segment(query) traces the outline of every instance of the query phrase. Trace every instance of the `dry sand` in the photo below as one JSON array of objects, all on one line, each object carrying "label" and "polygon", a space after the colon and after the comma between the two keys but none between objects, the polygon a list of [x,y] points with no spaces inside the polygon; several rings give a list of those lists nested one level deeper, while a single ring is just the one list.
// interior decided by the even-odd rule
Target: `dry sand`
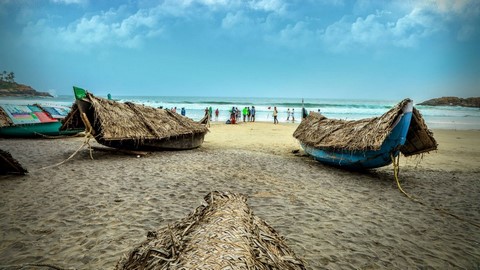
[{"label": "dry sand", "polygon": [[213,124],[202,147],[194,150],[174,152],[156,152],[141,158],[117,153],[94,152],[94,160],[90,160],[88,150],[82,150],[72,160],[56,168],[39,169],[64,160],[82,144],[83,138],[73,138],[49,140],[35,139],[0,139],[0,148],[8,151],[31,172],[25,176],[0,176],[0,269],[30,264],[50,264],[60,267],[82,269],[112,269],[123,254],[145,239],[148,231],[157,229],[186,216],[200,204],[207,193],[214,190],[238,192],[249,196],[248,202],[255,214],[267,222],[281,234],[298,256],[306,259],[308,269],[358,269],[457,268],[478,269],[480,265],[480,228],[431,208],[437,206],[480,225],[480,131],[435,130],[434,134],[439,143],[439,150],[420,159],[401,159],[401,180],[403,189],[429,206],[421,205],[405,197],[396,187],[391,166],[364,173],[351,172],[323,165],[300,153],[292,154],[301,147],[292,136],[297,124],[244,123],[237,125]]}]

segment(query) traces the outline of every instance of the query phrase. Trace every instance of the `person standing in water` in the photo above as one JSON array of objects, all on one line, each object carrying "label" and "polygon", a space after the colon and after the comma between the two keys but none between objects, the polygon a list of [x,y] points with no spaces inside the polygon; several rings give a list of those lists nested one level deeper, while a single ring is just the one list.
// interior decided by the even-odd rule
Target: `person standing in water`
[{"label": "person standing in water", "polygon": [[273,110],[273,112],[274,124],[278,124],[278,118],[277,120],[278,114],[278,112],[276,106],[275,106]]}]

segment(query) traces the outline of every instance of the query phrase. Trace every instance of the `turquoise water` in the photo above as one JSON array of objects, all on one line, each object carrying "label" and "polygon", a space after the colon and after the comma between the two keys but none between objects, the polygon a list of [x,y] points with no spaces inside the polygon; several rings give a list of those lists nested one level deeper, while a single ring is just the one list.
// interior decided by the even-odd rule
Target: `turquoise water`
[{"label": "turquoise water", "polygon": [[[225,122],[229,117],[229,110],[237,106],[240,110],[247,106],[256,106],[256,121],[273,122],[272,112],[275,105],[279,112],[278,118],[280,122],[287,122],[287,109],[294,109],[295,122],[299,121],[301,117],[302,98],[251,98],[229,97],[179,97],[169,96],[165,97],[159,96],[114,96],[115,100],[122,102],[128,101],[154,107],[172,108],[176,107],[178,113],[183,106],[186,110],[186,116],[198,121],[202,118],[206,107],[210,107],[214,110],[218,108],[220,112],[218,121]],[[323,115],[330,118],[353,120],[381,115],[402,100],[357,100],[335,99],[304,99],[304,106],[309,111],[316,111],[320,110]],[[434,129],[480,129],[480,108],[450,107],[415,106],[422,114],[429,128]],[[70,106],[74,100],[73,96],[67,95],[53,98],[32,98],[28,99],[8,98],[1,98],[0,103],[29,104],[35,103]]]}]

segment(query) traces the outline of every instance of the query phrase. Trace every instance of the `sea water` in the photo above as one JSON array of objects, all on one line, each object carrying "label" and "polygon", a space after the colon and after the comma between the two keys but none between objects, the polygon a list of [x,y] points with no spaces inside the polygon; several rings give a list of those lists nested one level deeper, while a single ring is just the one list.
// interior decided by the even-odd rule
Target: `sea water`
[{"label": "sea water", "polygon": [[[229,97],[203,97],[171,96],[114,96],[114,100],[121,102],[131,102],[159,108],[170,109],[176,108],[179,114],[182,108],[186,108],[186,116],[198,121],[205,115],[205,109],[211,107],[214,112],[217,108],[219,112],[218,120],[213,113],[212,121],[225,122],[229,117],[233,106],[241,110],[245,107],[255,106],[256,112],[256,121],[267,122],[273,122],[273,108],[277,106],[279,122],[287,122],[292,123],[292,117],[287,121],[287,110],[294,111],[294,123],[300,123],[302,106],[308,111],[319,111],[328,118],[351,120],[380,116],[402,100],[372,100],[338,99],[304,98],[302,103],[302,98],[269,98]],[[480,108],[474,108],[443,106],[430,106],[414,105],[421,113],[430,129],[480,129]],[[71,106],[74,101],[74,97],[69,95],[62,95],[52,98],[1,98],[0,103],[27,104],[37,103],[47,105],[56,105]]]}]

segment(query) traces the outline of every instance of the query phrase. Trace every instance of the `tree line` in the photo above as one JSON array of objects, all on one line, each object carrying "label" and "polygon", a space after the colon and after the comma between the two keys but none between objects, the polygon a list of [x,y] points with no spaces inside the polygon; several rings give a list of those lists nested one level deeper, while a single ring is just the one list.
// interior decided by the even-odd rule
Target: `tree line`
[{"label": "tree line", "polygon": [[0,74],[1,75],[0,77],[0,81],[4,82],[15,83],[15,76],[14,72],[10,72],[4,71]]}]

